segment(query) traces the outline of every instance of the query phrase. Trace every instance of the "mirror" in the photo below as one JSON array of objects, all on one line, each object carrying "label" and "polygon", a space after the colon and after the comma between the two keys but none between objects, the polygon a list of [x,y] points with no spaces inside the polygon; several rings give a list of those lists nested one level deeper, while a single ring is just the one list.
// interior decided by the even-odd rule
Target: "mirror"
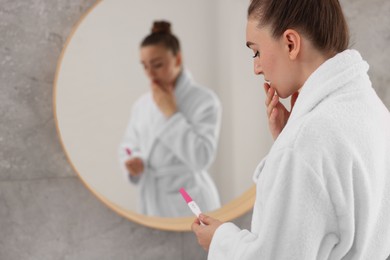
[{"label": "mirror", "polygon": [[148,80],[140,63],[139,44],[150,31],[153,20],[166,20],[171,22],[173,32],[180,40],[184,66],[190,70],[196,82],[209,88],[217,94],[222,104],[222,121],[216,158],[208,172],[216,184],[222,204],[222,208],[208,213],[225,222],[243,214],[252,207],[254,199],[254,188],[252,177],[255,168],[272,144],[272,139],[269,133],[264,105],[263,81],[253,74],[252,53],[245,47],[245,33],[247,1],[196,1],[166,0],[162,1],[140,0],[133,1],[119,0],[98,1],[80,20],[69,37],[58,63],[54,89],[54,107],[58,133],[68,159],[75,171],[86,186],[103,202],[124,217],[147,226],[168,230],[189,230],[193,217],[168,218],[152,217],[136,213],[137,194],[136,188],[123,178],[118,160],[118,147],[123,137],[132,107],[136,99],[149,90]]}]

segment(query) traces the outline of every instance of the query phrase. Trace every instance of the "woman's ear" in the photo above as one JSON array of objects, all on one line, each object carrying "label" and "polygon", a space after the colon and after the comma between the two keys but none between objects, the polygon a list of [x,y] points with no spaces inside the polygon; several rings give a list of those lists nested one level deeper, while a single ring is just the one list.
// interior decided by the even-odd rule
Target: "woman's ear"
[{"label": "woman's ear", "polygon": [[300,34],[295,30],[291,29],[287,29],[283,34],[283,40],[287,50],[288,50],[288,54],[290,59],[294,61],[297,57],[300,51],[301,45],[301,39],[302,41]]},{"label": "woman's ear", "polygon": [[181,66],[182,64],[182,55],[180,51],[176,54],[176,58],[175,56],[176,60],[176,66]]}]

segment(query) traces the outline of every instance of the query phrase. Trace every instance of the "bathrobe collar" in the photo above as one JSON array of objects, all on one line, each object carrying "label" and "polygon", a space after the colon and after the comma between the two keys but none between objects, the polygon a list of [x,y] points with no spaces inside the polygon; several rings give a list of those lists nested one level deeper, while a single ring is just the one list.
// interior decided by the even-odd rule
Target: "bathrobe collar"
[{"label": "bathrobe collar", "polygon": [[176,81],[174,93],[175,92],[175,97],[179,97],[184,94],[186,89],[193,85],[193,79],[191,73],[183,67]]},{"label": "bathrobe collar", "polygon": [[356,78],[359,74],[368,76],[367,73],[369,66],[362,58],[358,51],[354,50],[345,50],[324,62],[317,70],[312,73],[303,86],[290,116],[288,123],[289,123],[311,111],[315,107],[325,98],[343,87],[350,81]]}]

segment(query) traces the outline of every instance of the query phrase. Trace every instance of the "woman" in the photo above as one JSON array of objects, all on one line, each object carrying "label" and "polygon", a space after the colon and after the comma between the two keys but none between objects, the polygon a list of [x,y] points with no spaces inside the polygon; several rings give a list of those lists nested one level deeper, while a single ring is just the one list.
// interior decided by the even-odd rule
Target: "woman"
[{"label": "woman", "polygon": [[150,81],[151,91],[138,99],[133,108],[130,122],[120,149],[121,164],[125,166],[126,174],[132,183],[139,185],[140,213],[153,216],[168,217],[190,216],[192,213],[178,191],[183,187],[204,211],[211,211],[221,206],[217,190],[212,180],[206,171],[214,159],[219,135],[221,115],[221,106],[218,98],[212,91],[196,84],[191,77],[188,71],[183,68],[179,40],[170,32],[170,23],[162,21],[153,23],[152,32],[142,41],[140,50],[141,62]]},{"label": "woman", "polygon": [[[204,215],[199,218],[206,226],[199,226],[199,220],[195,220],[192,226],[200,244],[209,251],[209,259],[386,259],[390,253],[390,136],[390,114],[373,89],[367,73],[368,65],[356,50],[348,50],[349,39],[347,26],[339,2],[335,0],[296,0],[252,0],[248,10],[247,33],[247,45],[254,53],[254,70],[256,75],[263,75],[266,80],[265,89],[267,93],[266,103],[270,129],[275,141],[267,156],[261,162],[255,171],[254,177],[257,187],[256,201],[254,206],[251,231],[240,229],[232,223],[224,223]],[[287,111],[278,99],[292,97],[292,112]]]}]

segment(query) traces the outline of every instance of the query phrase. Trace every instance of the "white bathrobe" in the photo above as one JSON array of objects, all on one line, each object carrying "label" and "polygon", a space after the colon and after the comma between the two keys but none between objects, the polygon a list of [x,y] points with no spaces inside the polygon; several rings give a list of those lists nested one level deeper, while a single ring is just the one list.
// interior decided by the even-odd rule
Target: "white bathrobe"
[{"label": "white bathrobe", "polygon": [[174,115],[167,119],[156,106],[151,91],[139,98],[133,107],[130,121],[123,141],[120,148],[120,162],[122,166],[130,158],[126,153],[126,147],[132,151],[131,157],[140,157],[143,161],[145,169],[140,178],[129,177],[128,173],[124,171],[127,179],[139,186],[139,212],[148,215],[166,217],[192,216],[192,214],[178,190],[183,187],[204,212],[210,211],[220,207],[220,199],[214,182],[206,171],[215,158],[220,127],[221,115],[221,106],[218,97],[209,89],[196,85],[187,70],[183,70],[176,83],[174,91],[178,110]]},{"label": "white bathrobe", "polygon": [[347,50],[324,62],[308,79],[301,90],[288,122],[269,152],[256,169],[254,176],[257,187],[256,200],[253,211],[251,231],[240,229],[232,223],[225,223],[216,230],[210,246],[208,258],[225,260],[234,259],[244,260],[249,259],[263,260],[348,259],[381,260],[390,255],[390,114],[373,89],[367,73],[369,67],[356,50]]}]

